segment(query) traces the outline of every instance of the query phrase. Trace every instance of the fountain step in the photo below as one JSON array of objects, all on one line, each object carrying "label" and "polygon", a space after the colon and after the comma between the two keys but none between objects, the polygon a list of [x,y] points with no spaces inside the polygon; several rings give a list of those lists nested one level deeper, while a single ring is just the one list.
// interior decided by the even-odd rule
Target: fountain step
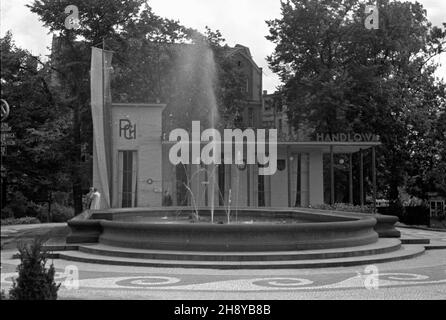
[{"label": "fountain step", "polygon": [[379,254],[395,251],[401,247],[401,242],[397,239],[379,239],[379,241],[373,244],[360,246],[330,249],[290,251],[241,252],[216,252],[182,251],[152,250],[137,249],[111,246],[102,244],[86,245],[81,245],[78,249],[80,252],[97,255],[141,259],[173,260],[196,261],[266,261],[299,260],[330,259],[338,258],[351,257]]},{"label": "fountain step", "polygon": [[176,260],[144,259],[97,255],[78,251],[68,251],[57,253],[58,258],[70,261],[111,265],[117,265],[149,267],[165,267],[188,268],[225,269],[276,269],[299,268],[313,268],[332,267],[349,266],[387,262],[411,258],[422,254],[425,250],[423,246],[412,245],[408,246],[401,246],[399,250],[378,254],[328,259],[289,260],[257,261],[198,261]]}]

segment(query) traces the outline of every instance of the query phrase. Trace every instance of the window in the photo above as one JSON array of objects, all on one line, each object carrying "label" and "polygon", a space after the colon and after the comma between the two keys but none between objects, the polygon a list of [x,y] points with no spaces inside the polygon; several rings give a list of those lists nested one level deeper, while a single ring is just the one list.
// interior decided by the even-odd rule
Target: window
[{"label": "window", "polygon": [[280,171],[282,171],[286,169],[286,163],[285,159],[278,159],[277,162],[277,169]]},{"label": "window", "polygon": [[[265,205],[265,176],[263,175],[258,175],[258,206],[260,207],[264,207]],[[258,164],[259,168],[265,167],[264,166],[264,165]]]},{"label": "window", "polygon": [[430,213],[431,217],[435,217],[441,214],[444,214],[444,208],[445,210],[444,201],[442,200],[430,200]]},{"label": "window", "polygon": [[254,127],[254,112],[253,108],[249,108],[248,111],[248,127]]},{"label": "window", "polygon": [[238,88],[242,95],[245,95],[249,93],[249,80],[248,76],[244,75],[243,78],[241,78],[240,86]]},{"label": "window", "polygon": [[135,207],[137,204],[137,168],[136,159],[137,161],[136,151],[119,151],[118,155],[119,169],[119,202],[122,208],[131,207]]},{"label": "window", "polygon": [[187,179],[187,168],[184,164],[180,163],[180,164],[176,165],[176,201],[177,205],[183,206],[188,204],[188,198],[187,189],[186,187],[188,182]]},{"label": "window", "polygon": [[224,206],[225,204],[225,166],[224,164],[220,164],[219,166],[218,164],[218,178],[219,198],[219,206]]}]

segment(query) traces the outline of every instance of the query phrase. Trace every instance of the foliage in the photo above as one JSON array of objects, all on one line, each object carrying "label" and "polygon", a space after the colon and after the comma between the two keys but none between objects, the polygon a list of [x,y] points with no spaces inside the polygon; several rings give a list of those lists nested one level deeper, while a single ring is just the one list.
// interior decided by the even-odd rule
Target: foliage
[{"label": "foliage", "polygon": [[335,203],[332,205],[326,204],[314,206],[312,206],[312,208],[324,210],[343,211],[350,212],[371,213],[373,212],[373,208],[370,206],[363,206],[363,207],[350,204],[342,203]]},{"label": "foliage", "polygon": [[2,218],[7,217],[18,218],[27,216],[31,216],[33,217],[38,216],[41,212],[41,208],[36,204],[23,195],[20,191],[15,191],[9,195],[10,201],[2,210],[1,215]]},{"label": "foliage", "polygon": [[[212,31],[208,28],[205,36],[195,30],[182,26],[179,22],[157,16],[144,0],[102,0],[94,1],[74,0],[68,4],[78,6],[80,29],[67,30],[64,25],[66,15],[64,11],[67,2],[47,0],[35,0],[29,7],[32,12],[37,14],[45,26],[55,35],[51,60],[49,66],[52,75],[55,80],[51,89],[55,96],[58,104],[68,112],[58,117],[64,143],[71,146],[61,153],[64,159],[62,162],[68,169],[66,173],[72,189],[75,212],[82,212],[82,190],[91,180],[92,128],[89,99],[89,80],[90,52],[92,46],[113,50],[112,92],[114,102],[166,102],[168,106],[165,111],[168,115],[173,110],[177,110],[179,105],[186,110],[201,111],[200,105],[208,103],[203,98],[202,81],[183,81],[181,88],[175,87],[175,62],[180,59],[178,49],[193,44],[203,47],[211,48],[218,63],[218,81],[223,87],[217,94],[217,103],[226,115],[234,114],[234,108],[240,108],[237,91],[239,77],[232,71],[233,67],[229,62],[224,61],[223,46],[223,39],[218,31]],[[179,113],[178,121],[183,121],[186,111]],[[197,119],[195,114],[189,114],[189,118]],[[39,137],[39,132],[32,131],[33,135]]]},{"label": "foliage", "polygon": [[444,51],[446,33],[444,29],[432,26],[426,17],[426,12],[419,3],[382,0],[378,1],[379,17],[379,30],[367,30],[364,26],[364,9],[367,2],[360,0],[290,0],[282,2],[282,17],[267,22],[271,32],[267,38],[277,44],[274,53],[268,58],[271,68],[279,74],[284,84],[282,88],[288,107],[288,115],[296,129],[308,126],[319,132],[331,133],[346,132],[369,132],[380,135],[383,144],[377,155],[379,188],[392,200],[398,199],[398,187],[406,184],[407,177],[412,177],[409,183],[420,189],[415,192],[425,198],[427,190],[444,190],[445,186],[444,148],[445,144],[444,118],[446,94],[444,83],[436,79],[434,73],[437,67],[431,59]]},{"label": "foliage", "polygon": [[414,195],[426,199],[426,193],[436,191],[440,195],[446,196],[446,113],[444,112],[439,115],[438,119],[434,119],[427,128],[427,132],[421,137],[419,137],[420,143],[415,144],[411,156],[411,163],[416,164],[409,170],[409,177],[407,181],[407,191]]},{"label": "foliage", "polygon": [[9,292],[10,299],[15,300],[57,300],[57,292],[61,284],[56,284],[54,280],[55,270],[53,264],[46,270],[47,255],[42,249],[42,242],[36,239],[34,242],[20,245],[18,249],[21,263],[17,268],[18,274],[18,278],[13,281],[13,285]]},{"label": "foliage", "polygon": [[51,205],[51,221],[54,222],[65,222],[73,218],[74,216],[74,211],[72,207],[68,207],[57,203],[55,203]]},{"label": "foliage", "polygon": [[15,46],[11,33],[7,32],[5,36],[0,39],[2,68],[1,69],[1,92],[2,98],[6,99],[12,108],[10,116],[7,121],[16,136],[16,146],[8,146],[8,155],[2,158],[2,164],[6,170],[2,174],[2,209],[5,205],[7,198],[11,202],[17,201],[22,203],[11,204],[19,211],[18,216],[31,213],[24,212],[16,206],[34,206],[29,200],[40,200],[40,195],[45,194],[52,188],[64,189],[67,184],[65,164],[64,160],[67,148],[63,144],[64,128],[61,124],[65,111],[59,107],[50,89],[48,69],[44,67],[39,67],[35,58],[28,52]]},{"label": "foliage", "polygon": [[41,223],[39,219],[35,217],[23,217],[21,218],[10,218],[2,219],[1,221],[1,225],[3,226],[10,225],[14,225],[33,224],[37,224]]}]

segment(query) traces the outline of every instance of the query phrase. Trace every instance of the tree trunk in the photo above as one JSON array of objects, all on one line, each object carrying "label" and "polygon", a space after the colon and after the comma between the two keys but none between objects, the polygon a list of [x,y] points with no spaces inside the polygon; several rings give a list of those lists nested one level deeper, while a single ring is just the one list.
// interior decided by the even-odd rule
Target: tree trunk
[{"label": "tree trunk", "polygon": [[399,192],[398,188],[400,184],[401,176],[401,170],[399,166],[401,162],[401,159],[397,157],[396,153],[392,151],[391,155],[392,159],[391,171],[390,172],[391,175],[389,183],[389,201],[394,204],[399,204]]},{"label": "tree trunk", "polygon": [[83,208],[82,203],[82,181],[80,172],[81,160],[81,137],[80,114],[80,105],[75,103],[73,113],[73,142],[72,165],[72,184],[73,194],[74,210],[76,215],[81,213]]}]

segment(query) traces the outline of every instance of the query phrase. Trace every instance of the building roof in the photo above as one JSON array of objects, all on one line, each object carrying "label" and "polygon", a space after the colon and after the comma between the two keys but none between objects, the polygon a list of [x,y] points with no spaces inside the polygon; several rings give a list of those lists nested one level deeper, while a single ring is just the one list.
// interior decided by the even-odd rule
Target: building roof
[{"label": "building roof", "polygon": [[227,51],[225,55],[227,57],[231,57],[237,54],[239,54],[245,57],[252,65],[256,70],[260,72],[262,70],[261,69],[256,63],[253,59],[249,48],[245,46],[238,44],[237,44],[233,47],[227,47]]}]

